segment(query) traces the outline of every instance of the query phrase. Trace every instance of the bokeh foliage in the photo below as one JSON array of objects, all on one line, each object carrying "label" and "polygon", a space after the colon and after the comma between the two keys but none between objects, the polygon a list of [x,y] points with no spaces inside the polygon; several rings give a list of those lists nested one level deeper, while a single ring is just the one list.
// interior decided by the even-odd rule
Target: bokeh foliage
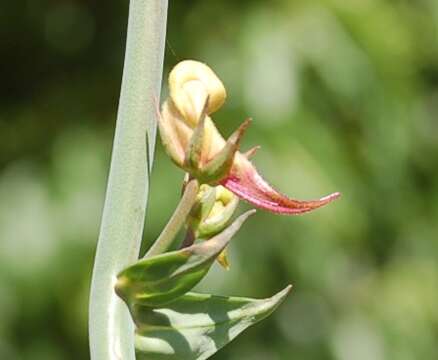
[{"label": "bokeh foliage", "polygon": [[[339,190],[344,197],[328,207],[302,217],[279,217],[260,212],[244,226],[230,248],[231,270],[226,273],[216,265],[198,291],[265,298],[292,282],[295,286],[289,298],[267,322],[252,329],[213,358],[218,359],[386,360],[431,359],[437,357],[438,319],[438,173],[438,2],[434,0],[341,0],[209,1],[172,1],[170,5],[166,69],[186,57],[205,61],[220,75],[229,90],[229,101],[215,118],[226,135],[248,115],[255,119],[242,145],[262,145],[254,161],[271,182],[292,196],[310,198]],[[56,0],[5,1],[0,12],[0,29],[2,35],[0,105],[0,359],[18,360],[88,359],[87,332],[88,291],[106,181],[121,75],[128,1]],[[156,237],[177,203],[182,175],[163,154],[158,145],[144,243]]]}]

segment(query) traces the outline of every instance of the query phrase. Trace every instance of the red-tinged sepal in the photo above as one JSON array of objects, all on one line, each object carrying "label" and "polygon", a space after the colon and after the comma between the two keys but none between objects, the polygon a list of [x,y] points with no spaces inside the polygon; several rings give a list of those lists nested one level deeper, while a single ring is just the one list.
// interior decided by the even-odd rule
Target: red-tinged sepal
[{"label": "red-tinged sepal", "polygon": [[256,146],[255,146],[250,149],[244,153],[243,154],[247,159],[251,159],[257,152],[260,148],[260,146],[258,145]]},{"label": "red-tinged sepal", "polygon": [[248,161],[246,157],[240,155],[232,168],[229,176],[221,181],[222,185],[242,199],[250,203],[256,207],[276,213],[290,215],[300,214],[308,212],[323,206],[329,203],[339,197],[341,193],[334,193],[317,200],[303,201],[292,199],[280,193],[271,187],[258,173],[252,163]]},{"label": "red-tinged sepal", "polygon": [[240,141],[251,122],[249,118],[244,121],[234,133],[230,136],[225,145],[201,170],[201,182],[211,184],[213,185],[219,183],[220,181],[228,176],[233,166],[236,153],[239,149]]}]

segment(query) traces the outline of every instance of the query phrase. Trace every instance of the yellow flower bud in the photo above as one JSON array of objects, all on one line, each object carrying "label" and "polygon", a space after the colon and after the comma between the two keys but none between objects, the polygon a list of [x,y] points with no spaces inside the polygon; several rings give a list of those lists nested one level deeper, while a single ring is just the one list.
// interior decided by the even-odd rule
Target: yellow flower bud
[{"label": "yellow flower bud", "polygon": [[177,64],[173,69],[169,75],[169,85],[170,97],[178,110],[189,126],[194,127],[198,122],[204,106],[205,101],[209,98],[206,112],[210,114],[218,110],[223,104],[226,98],[226,91],[223,84],[214,72],[206,65],[200,62],[190,60],[186,60]]}]

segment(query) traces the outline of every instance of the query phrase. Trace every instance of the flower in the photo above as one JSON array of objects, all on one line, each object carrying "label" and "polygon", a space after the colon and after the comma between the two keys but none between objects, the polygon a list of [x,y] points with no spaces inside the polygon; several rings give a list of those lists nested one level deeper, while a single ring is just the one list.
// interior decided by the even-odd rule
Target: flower
[{"label": "flower", "polygon": [[253,148],[246,155],[239,152],[240,140],[252,120],[247,119],[226,141],[218,131],[210,116],[222,106],[226,97],[226,91],[222,83],[213,71],[206,65],[196,61],[186,60],[177,64],[169,75],[169,86],[170,96],[164,103],[159,118],[159,127],[162,140],[167,152],[176,164],[202,183],[215,186],[221,185],[232,192],[240,198],[259,208],[282,214],[301,214],[315,209],[327,204],[341,195],[334,193],[317,200],[305,201],[296,200],[288,197],[275,190],[263,179],[249,159],[254,153],[257,148]]}]

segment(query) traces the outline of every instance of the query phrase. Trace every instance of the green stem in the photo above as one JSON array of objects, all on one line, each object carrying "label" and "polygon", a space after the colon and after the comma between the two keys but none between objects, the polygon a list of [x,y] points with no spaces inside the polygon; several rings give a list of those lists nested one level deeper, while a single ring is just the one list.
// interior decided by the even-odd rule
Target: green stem
[{"label": "green stem", "polygon": [[117,273],[137,260],[142,236],[149,184],[149,173],[151,168],[156,135],[156,108],[161,86],[167,12],[167,0],[130,0],[127,41],[123,76],[110,171],[93,273],[90,300],[89,329],[91,360],[135,360],[134,328],[126,306],[115,294],[114,287]]},{"label": "green stem", "polygon": [[144,257],[148,257],[163,253],[169,248],[178,232],[180,230],[188,216],[192,208],[195,203],[197,194],[199,189],[199,184],[196,179],[192,179],[186,186],[181,200],[171,218],[163,230],[158,238],[148,251]]}]

